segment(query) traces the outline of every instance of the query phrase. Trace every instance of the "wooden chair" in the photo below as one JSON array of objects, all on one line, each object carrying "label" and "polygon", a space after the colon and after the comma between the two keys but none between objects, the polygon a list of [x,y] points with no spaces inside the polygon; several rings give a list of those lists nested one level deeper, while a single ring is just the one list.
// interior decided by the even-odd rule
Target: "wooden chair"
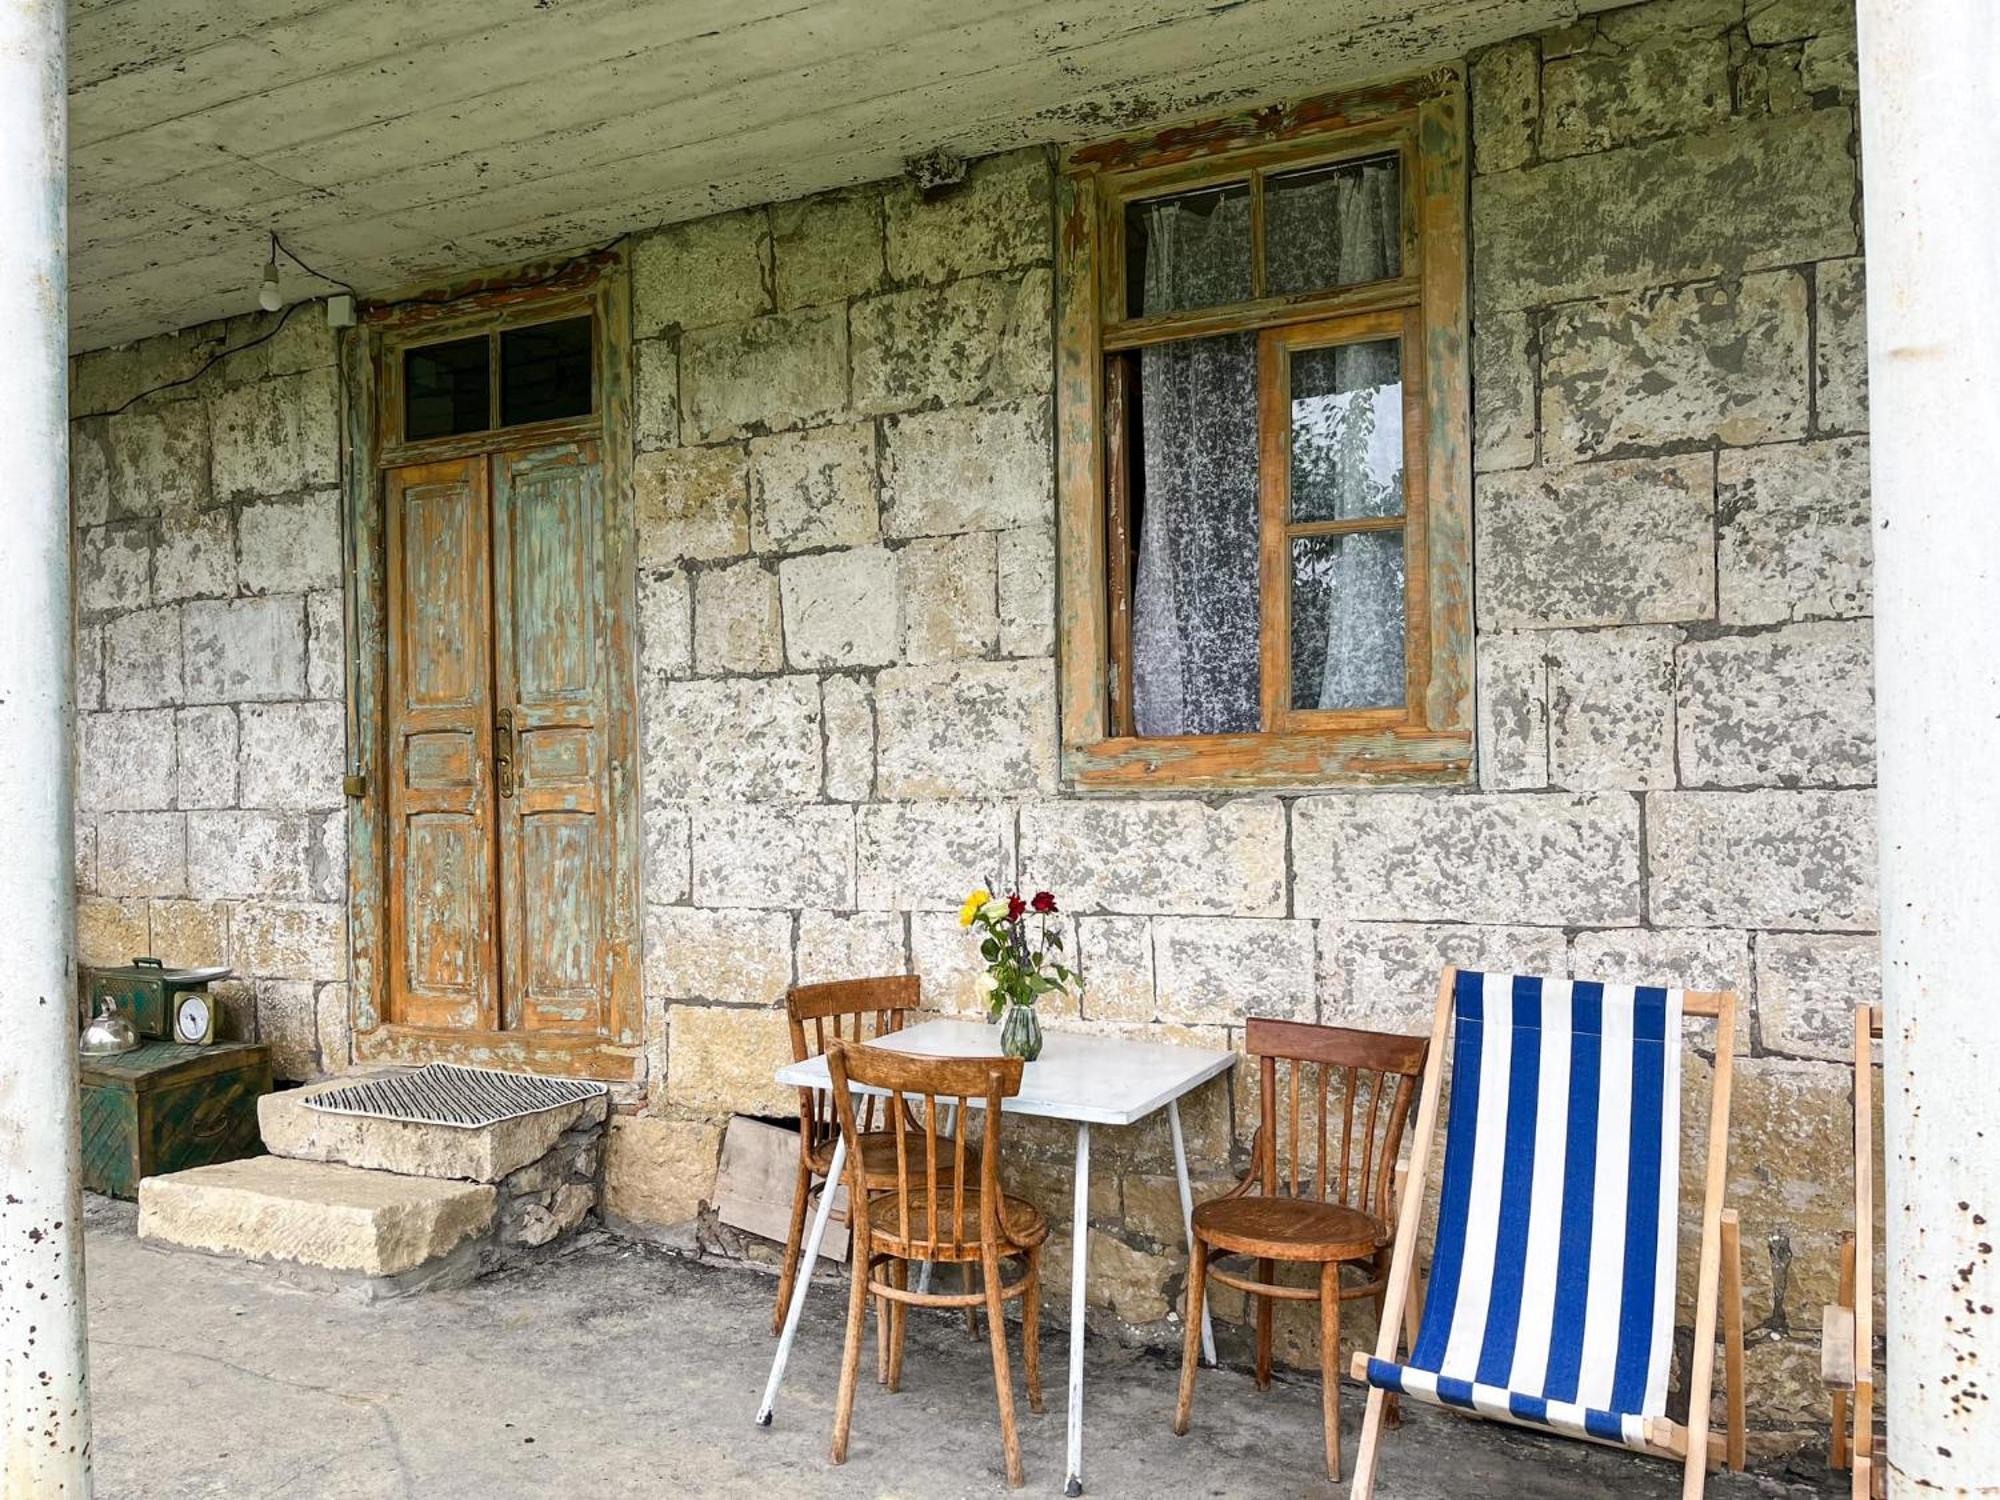
[{"label": "wooden chair", "polygon": [[[850,1202],[860,1203],[871,1189],[859,1148],[863,1137],[853,1087],[886,1091],[892,1118],[908,1114],[922,1121],[922,1135],[895,1132],[894,1184],[854,1216],[853,1276],[832,1449],[833,1463],[845,1462],[868,1297],[875,1297],[878,1318],[888,1329],[887,1385],[892,1393],[900,1388],[908,1306],[986,1308],[1008,1483],[1017,1488],[1023,1480],[1003,1311],[1004,1302],[1020,1298],[1026,1384],[1031,1410],[1043,1410],[1039,1353],[1040,1252],[1049,1232],[1044,1218],[1029,1202],[1003,1194],[999,1173],[1002,1101],[1020,1090],[1023,1062],[1009,1058],[926,1058],[834,1040],[826,1053],[840,1126],[847,1143]],[[980,1267],[982,1290],[945,1293],[909,1288],[911,1261]],[[964,1134],[943,1138],[937,1128],[941,1104],[948,1104],[960,1118],[973,1100],[985,1106],[984,1127],[977,1167],[969,1172]],[[1024,1272],[1011,1284],[1003,1282],[1003,1262],[1020,1262]]]},{"label": "wooden chair", "polygon": [[[1270,1384],[1275,1300],[1319,1302],[1325,1451],[1329,1479],[1340,1478],[1338,1402],[1340,1303],[1373,1296],[1380,1310],[1386,1289],[1398,1152],[1429,1046],[1428,1039],[1252,1017],[1247,1028],[1247,1051],[1260,1060],[1261,1117],[1249,1170],[1234,1191],[1195,1208],[1182,1372],[1173,1432],[1188,1432],[1200,1349],[1201,1311],[1210,1279],[1246,1292],[1256,1301],[1256,1381],[1260,1391]],[[1278,1284],[1274,1272],[1278,1261],[1318,1267],[1315,1287]],[[1234,1274],[1214,1264],[1225,1255],[1255,1258],[1255,1277]],[[1366,1279],[1343,1287],[1340,1272],[1347,1263],[1364,1267]],[[1317,1097],[1316,1123],[1301,1140],[1302,1118]],[[1286,1063],[1286,1086],[1279,1085],[1279,1062]],[[1284,1131],[1279,1126],[1280,1096],[1284,1097]]]},{"label": "wooden chair", "polygon": [[[920,978],[914,976],[885,976],[793,986],[787,993],[787,1010],[794,1062],[825,1053],[834,1041],[861,1041],[900,1031],[908,1014],[921,1006]],[[840,1126],[830,1096],[804,1087],[799,1090],[799,1158],[793,1204],[772,1325],[773,1334],[780,1333],[799,1269],[804,1231],[815,1182],[824,1182]],[[877,1099],[866,1101],[858,1160],[862,1161],[867,1189],[871,1193],[895,1186],[898,1132],[889,1123],[893,1116]],[[915,1123],[905,1120],[906,1131]]]},{"label": "wooden chair", "polygon": [[1874,1180],[1876,1157],[1874,1142],[1874,1043],[1882,1038],[1882,1014],[1879,1006],[1858,1006],[1854,1026],[1854,1152],[1855,1218],[1853,1231],[1843,1238],[1839,1303],[1824,1308],[1822,1350],[1823,1378],[1832,1396],[1831,1463],[1834,1468],[1851,1468],[1852,1500],[1877,1500],[1886,1493],[1885,1447],[1874,1427]]},{"label": "wooden chair", "polygon": [[[1355,1355],[1353,1370],[1370,1388],[1351,1500],[1372,1500],[1387,1398],[1394,1392],[1465,1412],[1666,1457],[1681,1464],[1683,1500],[1702,1497],[1711,1460],[1710,1404],[1719,1303],[1723,1317],[1728,1436],[1719,1453],[1737,1470],[1744,1464],[1740,1250],[1735,1215],[1724,1208],[1735,995],[1447,970],[1442,977],[1410,1168],[1412,1184],[1425,1182],[1438,1123],[1444,1051],[1451,1044],[1452,1093],[1430,1276],[1413,1348],[1399,1360],[1398,1341],[1412,1287],[1426,1191],[1408,1192],[1401,1205],[1376,1356]],[[1714,1058],[1686,1425],[1665,1416],[1675,1328],[1684,1018],[1713,1019]]]}]

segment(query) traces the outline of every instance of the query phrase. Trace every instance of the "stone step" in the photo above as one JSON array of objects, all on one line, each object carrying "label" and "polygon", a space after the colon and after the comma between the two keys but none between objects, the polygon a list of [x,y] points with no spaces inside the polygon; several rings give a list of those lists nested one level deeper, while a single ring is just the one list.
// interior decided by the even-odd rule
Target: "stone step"
[{"label": "stone step", "polygon": [[272,1155],[304,1161],[332,1162],[412,1176],[494,1183],[545,1156],[563,1134],[574,1128],[602,1125],[608,1109],[604,1096],[483,1127],[466,1128],[322,1113],[307,1108],[305,1101],[318,1093],[359,1081],[351,1075],[304,1088],[268,1094],[259,1101],[259,1125],[265,1147]]},{"label": "stone step", "polygon": [[487,1234],[494,1223],[498,1193],[491,1185],[392,1174],[340,1164],[263,1155],[141,1180],[138,1194],[140,1239],[262,1262],[310,1267],[367,1278],[397,1278],[436,1265]]}]

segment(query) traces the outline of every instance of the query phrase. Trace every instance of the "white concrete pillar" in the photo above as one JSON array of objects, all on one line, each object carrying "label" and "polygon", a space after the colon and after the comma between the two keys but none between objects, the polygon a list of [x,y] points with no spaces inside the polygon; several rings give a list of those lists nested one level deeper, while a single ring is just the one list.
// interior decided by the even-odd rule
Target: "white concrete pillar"
[{"label": "white concrete pillar", "polygon": [[0,9],[0,933],[0,1279],[0,1356],[4,1365],[4,1448],[0,1448],[0,1495],[9,1500],[88,1496],[91,1490],[78,1149],[73,951],[72,704],[67,448],[66,68],[63,0],[8,0]]},{"label": "white concrete pillar", "polygon": [[1891,1496],[2000,1496],[2000,783],[2000,9],[1990,0],[1861,0],[1858,6],[1868,305],[1880,803],[1879,827],[1887,1049],[1885,1084],[1889,1485]]}]

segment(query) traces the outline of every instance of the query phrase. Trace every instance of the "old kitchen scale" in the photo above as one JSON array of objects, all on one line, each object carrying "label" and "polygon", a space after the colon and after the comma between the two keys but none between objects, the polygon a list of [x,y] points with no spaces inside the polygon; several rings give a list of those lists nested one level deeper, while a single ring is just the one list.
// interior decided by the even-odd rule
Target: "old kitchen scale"
[{"label": "old kitchen scale", "polygon": [[127,966],[91,971],[87,990],[92,1018],[79,1045],[84,1186],[92,1190],[127,1199],[136,1195],[139,1179],[260,1153],[256,1100],[273,1088],[268,1045],[215,1041],[216,1010],[209,985],[233,972],[225,967],[173,968],[154,957],[140,957]]}]

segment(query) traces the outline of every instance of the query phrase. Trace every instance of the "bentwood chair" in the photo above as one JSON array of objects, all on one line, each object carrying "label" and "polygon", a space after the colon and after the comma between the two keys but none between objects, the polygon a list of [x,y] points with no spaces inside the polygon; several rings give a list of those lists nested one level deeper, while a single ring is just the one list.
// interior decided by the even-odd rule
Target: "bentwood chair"
[{"label": "bentwood chair", "polygon": [[[1370,1387],[1351,1500],[1372,1500],[1387,1399],[1394,1392],[1473,1415],[1649,1453],[1681,1465],[1683,1500],[1701,1500],[1711,1461],[1744,1466],[1742,1311],[1739,1230],[1724,1205],[1735,995],[1446,969],[1441,980],[1431,1046],[1435,1062],[1424,1083],[1376,1354],[1355,1354],[1353,1373]],[[1685,1424],[1666,1416],[1676,1318],[1684,1019],[1714,1023],[1694,1030],[1714,1051]],[[1452,1081],[1431,1268],[1418,1330],[1407,1355],[1397,1349],[1400,1326],[1412,1289],[1430,1156],[1440,1118],[1442,1060],[1450,1045]],[[1718,1313],[1722,1320],[1728,1436],[1712,1444],[1710,1410]]]},{"label": "bentwood chair", "polygon": [[[885,976],[793,986],[787,994],[787,1009],[794,1063],[825,1053],[834,1041],[856,1042],[896,1033],[921,1002],[920,979],[915,976]],[[799,1159],[788,1235],[773,1318],[773,1334],[780,1333],[799,1269],[805,1225],[815,1182],[824,1183],[840,1126],[830,1097],[811,1089],[799,1090]],[[878,1100],[868,1100],[860,1125],[860,1148],[853,1157],[862,1164],[865,1189],[869,1194],[895,1186],[898,1137],[893,1114]],[[913,1129],[914,1121],[901,1121],[905,1131]]]},{"label": "bentwood chair", "polygon": [[1862,1005],[1855,1010],[1853,1116],[1854,1166],[1854,1229],[1843,1238],[1839,1301],[1823,1310],[1822,1367],[1832,1404],[1831,1465],[1850,1469],[1852,1500],[1877,1500],[1886,1493],[1885,1443],[1875,1424],[1874,1321],[1875,1182],[1877,1154],[1874,1147],[1875,1045],[1882,1037],[1882,1012],[1879,1005]]},{"label": "bentwood chair", "polygon": [[[1183,1436],[1189,1427],[1200,1348],[1201,1307],[1210,1279],[1248,1293],[1256,1303],[1256,1382],[1260,1391],[1271,1383],[1274,1302],[1281,1299],[1319,1303],[1326,1468],[1330,1479],[1339,1479],[1340,1303],[1368,1296],[1381,1305],[1386,1287],[1400,1144],[1429,1048],[1425,1038],[1254,1018],[1247,1026],[1247,1049],[1260,1063],[1261,1116],[1249,1170],[1234,1191],[1195,1208],[1183,1362],[1174,1432]],[[1315,1267],[1313,1286],[1286,1285],[1275,1277],[1278,1261]],[[1225,1256],[1254,1259],[1254,1276],[1226,1270],[1216,1263]],[[1343,1285],[1341,1270],[1356,1265],[1361,1277]]]},{"label": "bentwood chair", "polygon": [[[1002,1101],[1019,1093],[1024,1063],[1013,1058],[928,1058],[836,1041],[827,1047],[830,1081],[847,1150],[849,1202],[867,1204],[853,1215],[851,1292],[831,1455],[837,1465],[846,1460],[866,1312],[871,1296],[888,1335],[887,1386],[892,1393],[900,1389],[908,1306],[985,1308],[1008,1484],[1023,1483],[1003,1306],[1020,1299],[1026,1386],[1031,1410],[1043,1410],[1039,1352],[1040,1254],[1049,1231],[1042,1215],[1027,1201],[1004,1194],[999,1173]],[[891,1116],[921,1120],[922,1132],[895,1133],[894,1187],[869,1199],[856,1087],[886,1094]],[[910,1288],[911,1261],[979,1267],[982,1290],[949,1293]],[[941,1107],[961,1118],[972,1104],[986,1110],[978,1161],[971,1165],[963,1132],[947,1138],[938,1129]],[[1011,1261],[1021,1269],[1012,1283],[1003,1280],[1003,1266]]]}]

